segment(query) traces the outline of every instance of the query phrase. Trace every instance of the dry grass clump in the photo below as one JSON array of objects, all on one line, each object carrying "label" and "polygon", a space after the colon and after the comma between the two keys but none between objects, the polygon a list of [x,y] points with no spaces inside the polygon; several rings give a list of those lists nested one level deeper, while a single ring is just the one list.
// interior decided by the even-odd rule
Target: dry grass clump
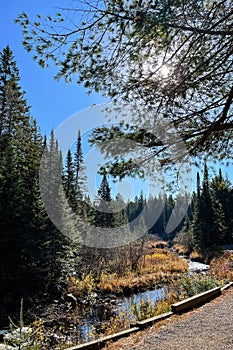
[{"label": "dry grass clump", "polygon": [[155,302],[151,301],[149,298],[145,300],[142,299],[139,305],[133,302],[131,308],[133,316],[135,317],[135,321],[140,321],[166,313],[170,311],[171,311],[171,305],[174,301],[176,299],[171,299],[171,297],[167,296],[166,298]]},{"label": "dry grass clump", "polygon": [[130,319],[124,310],[119,315],[112,317],[111,317],[109,321],[105,323],[102,323],[100,329],[98,329],[98,331],[93,327],[92,331],[89,334],[90,338],[93,340],[105,337],[122,331],[130,328]]},{"label": "dry grass clump", "polygon": [[154,273],[164,272],[164,273],[169,275],[177,272],[182,273],[187,271],[188,269],[188,264],[186,260],[179,257],[175,254],[171,252],[162,250],[161,249],[157,249],[151,254],[147,254],[144,258],[139,267],[139,271],[144,274],[153,272]]},{"label": "dry grass clump", "polygon": [[139,290],[143,288],[148,288],[153,287],[157,284],[164,282],[167,282],[170,278],[183,273],[188,270],[188,264],[186,260],[180,258],[175,254],[165,250],[161,249],[153,249],[153,253],[145,255],[141,258],[136,271],[130,271],[126,272],[123,276],[118,276],[117,273],[112,274],[106,273],[101,273],[100,280],[97,286],[102,291],[110,292],[123,293],[129,291],[135,291]]},{"label": "dry grass clump", "polygon": [[160,240],[158,241],[149,242],[147,245],[147,248],[150,249],[158,248],[163,249],[168,247],[168,243],[169,242]]},{"label": "dry grass clump", "polygon": [[190,259],[194,261],[201,262],[203,262],[204,258],[202,253],[201,255],[201,253],[197,251],[193,251],[190,255]]},{"label": "dry grass clump", "polygon": [[188,248],[181,244],[175,244],[173,247],[176,252],[180,255],[189,255],[190,252]]},{"label": "dry grass clump", "polygon": [[229,251],[225,251],[220,257],[214,257],[210,263],[210,269],[212,274],[219,280],[224,280],[229,281],[227,282],[233,281],[233,252]]},{"label": "dry grass clump", "polygon": [[69,291],[73,293],[76,297],[84,296],[89,294],[94,290],[99,290],[99,291],[122,294],[139,291],[146,288],[154,288],[157,284],[166,283],[172,278],[178,277],[188,271],[188,264],[186,260],[181,258],[175,253],[171,252],[167,249],[161,248],[155,248],[157,245],[161,247],[167,243],[162,241],[156,242],[149,241],[144,244],[137,244],[127,251],[126,248],[118,252],[119,254],[107,257],[106,261],[101,267],[96,274],[92,273],[83,273],[81,277],[71,277],[69,280]]}]

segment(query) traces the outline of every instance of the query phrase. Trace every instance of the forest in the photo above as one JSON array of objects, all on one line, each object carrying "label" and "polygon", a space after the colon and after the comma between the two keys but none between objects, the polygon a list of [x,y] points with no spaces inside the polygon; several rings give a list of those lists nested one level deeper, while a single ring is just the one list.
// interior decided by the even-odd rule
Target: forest
[{"label": "forest", "polygon": [[[178,196],[171,194],[146,197],[143,192],[133,200],[125,202],[124,198],[119,194],[112,196],[108,172],[102,173],[102,180],[96,196],[93,200],[88,197],[87,178],[80,131],[77,129],[77,139],[74,151],[69,150],[64,160],[52,130],[49,139],[42,135],[36,121],[31,115],[24,92],[20,85],[20,75],[12,50],[7,46],[0,54],[0,179],[0,266],[1,324],[6,325],[9,316],[18,312],[21,298],[26,309],[39,304],[45,305],[67,293],[70,277],[81,278],[90,274],[96,278],[104,271],[112,272],[117,271],[136,270],[141,256],[144,242],[150,235],[166,242],[172,247],[173,241],[186,247],[186,252],[208,252],[207,257],[213,257],[222,245],[233,243],[233,188],[230,179],[223,176],[221,170],[211,178],[208,173],[208,162],[205,163],[202,177],[197,172],[197,184],[195,193],[184,193]],[[123,224],[127,229],[127,235],[139,232],[139,239],[117,248],[100,248],[83,245],[87,236],[92,234],[92,227],[98,227],[101,231],[104,227],[120,229]],[[178,209],[189,203],[186,215],[177,228],[170,233],[166,233],[166,226],[173,209]],[[155,223],[151,219],[162,206],[161,214]],[[53,224],[53,218],[56,214],[60,221],[59,229]],[[47,180],[41,182],[39,174],[42,161],[43,176]],[[50,203],[51,211],[46,210],[44,202]]]}]

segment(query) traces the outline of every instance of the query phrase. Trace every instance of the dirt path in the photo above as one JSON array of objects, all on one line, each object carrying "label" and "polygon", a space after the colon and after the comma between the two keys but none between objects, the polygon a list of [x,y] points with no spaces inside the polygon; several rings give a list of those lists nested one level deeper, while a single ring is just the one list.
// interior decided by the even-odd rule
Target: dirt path
[{"label": "dirt path", "polygon": [[181,316],[173,316],[162,324],[153,326],[153,327],[142,332],[137,333],[127,338],[106,346],[105,349],[112,350],[233,350],[233,286],[229,290],[224,292],[223,295],[202,307]]}]

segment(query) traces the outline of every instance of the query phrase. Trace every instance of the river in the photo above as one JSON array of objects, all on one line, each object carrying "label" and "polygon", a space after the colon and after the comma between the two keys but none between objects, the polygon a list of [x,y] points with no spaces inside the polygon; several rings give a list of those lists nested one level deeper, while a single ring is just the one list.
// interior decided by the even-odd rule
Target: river
[{"label": "river", "polygon": [[[129,315],[131,310],[132,303],[135,303],[138,307],[143,299],[145,302],[148,298],[152,302],[156,302],[164,297],[166,293],[166,287],[160,288],[162,287],[136,293],[130,296],[116,297],[115,296],[103,299],[102,304],[99,304],[90,308],[88,313],[83,319],[83,323],[79,330],[80,330],[82,340],[87,341],[90,339],[89,335],[93,327],[100,328],[102,323],[107,323],[111,317],[119,315],[122,311]],[[209,270],[209,265],[204,264],[199,262],[192,261],[188,259],[189,266],[189,274],[197,273],[201,273],[205,272]]]},{"label": "river", "polygon": [[148,298],[151,302],[155,302],[162,299],[165,295],[165,288],[154,288],[154,289],[136,293],[129,296],[122,296],[110,298],[103,299],[103,303],[95,306],[93,305],[89,310],[88,315],[83,318],[82,325],[79,329],[80,333],[81,339],[87,341],[91,338],[89,336],[94,326],[97,330],[101,328],[102,323],[108,323],[110,318],[118,315],[122,312],[126,314],[131,318],[130,313],[132,305],[134,302],[138,307],[143,299],[145,302]]},{"label": "river", "polygon": [[[132,303],[135,303],[138,307],[143,299],[145,302],[148,298],[151,302],[155,302],[155,303],[165,297],[167,288],[163,287],[156,288],[136,293],[129,296],[119,296],[111,295],[103,299],[97,298],[96,303],[95,301],[91,307],[84,306],[82,311],[80,312],[81,314],[82,324],[77,327],[80,337],[81,342],[86,342],[90,340],[90,335],[94,327],[97,331],[101,329],[101,325],[109,322],[110,318],[118,315],[123,312],[131,317],[130,314]],[[209,265],[201,263],[188,260],[189,264],[189,274],[206,272],[209,268]],[[6,330],[1,333],[7,333]]]}]

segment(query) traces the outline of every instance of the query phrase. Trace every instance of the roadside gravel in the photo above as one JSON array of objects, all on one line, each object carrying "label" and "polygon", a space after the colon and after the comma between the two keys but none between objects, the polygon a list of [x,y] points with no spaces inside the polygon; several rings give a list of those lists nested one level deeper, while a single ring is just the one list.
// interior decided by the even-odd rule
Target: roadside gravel
[{"label": "roadside gravel", "polygon": [[173,316],[161,325],[157,325],[112,344],[105,347],[106,350],[165,350],[233,350],[233,286],[230,289],[224,292],[221,296],[209,303],[193,311],[178,317]]}]

